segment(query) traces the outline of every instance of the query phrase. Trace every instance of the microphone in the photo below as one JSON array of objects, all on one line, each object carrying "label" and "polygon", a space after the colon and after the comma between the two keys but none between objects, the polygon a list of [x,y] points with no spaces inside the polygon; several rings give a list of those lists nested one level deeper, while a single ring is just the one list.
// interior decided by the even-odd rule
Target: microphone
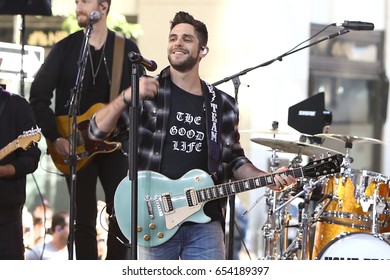
[{"label": "microphone", "polygon": [[98,21],[101,17],[101,16],[100,12],[96,11],[92,11],[89,17],[89,21],[90,23],[94,23]]},{"label": "microphone", "polygon": [[131,51],[128,55],[129,59],[134,63],[138,63],[145,67],[148,71],[154,71],[157,69],[157,65],[155,61],[151,60],[149,60],[143,57],[138,53]]},{"label": "microphone", "polygon": [[373,23],[357,21],[349,21],[345,20],[344,23],[341,24],[341,26],[347,29],[354,30],[372,30],[374,29],[374,25]]}]

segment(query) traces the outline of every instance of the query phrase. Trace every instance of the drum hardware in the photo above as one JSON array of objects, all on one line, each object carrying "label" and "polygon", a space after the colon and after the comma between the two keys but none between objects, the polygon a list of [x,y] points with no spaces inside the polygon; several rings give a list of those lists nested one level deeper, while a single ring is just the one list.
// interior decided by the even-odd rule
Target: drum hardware
[{"label": "drum hardware", "polygon": [[[302,260],[306,260],[310,259],[309,253],[310,235],[310,230],[312,221],[309,217],[309,204],[311,195],[314,189],[319,186],[318,180],[311,179],[303,184],[303,190],[294,196],[289,200],[285,202],[275,209],[275,212],[279,212],[282,208],[283,209],[294,200],[299,197],[304,197],[302,204],[303,206],[299,206],[300,212],[300,222],[298,226],[299,230],[297,236],[291,243],[287,248],[282,248],[284,249],[281,254],[281,259],[294,258]],[[286,225],[284,230],[288,230],[288,225]]]},{"label": "drum hardware", "polygon": [[[264,195],[266,197],[267,217],[266,223],[263,227],[263,237],[264,241],[263,248],[263,259],[272,260],[279,259],[279,257],[276,253],[277,245],[276,243],[279,237],[280,229],[276,225],[276,220],[274,216],[274,211],[276,203],[276,192],[272,191],[273,190],[267,188]],[[270,159],[270,169],[273,173],[278,167],[280,163],[276,150],[273,150]],[[273,122],[272,128],[277,130],[277,122]],[[257,199],[255,203],[256,204],[261,199]],[[253,208],[254,206],[250,207]]]},{"label": "drum hardware", "polygon": [[[279,241],[278,245],[279,245],[278,249],[281,255],[283,251],[285,251],[288,245],[288,234],[289,226],[291,219],[291,215],[286,207],[282,207],[284,208],[278,209],[279,208],[274,209],[274,216],[278,222],[279,230]],[[276,201],[280,203],[284,202],[285,204],[288,200],[289,192],[286,188],[279,196]]]},{"label": "drum hardware", "polygon": [[371,229],[372,225],[372,220],[370,217],[363,215],[353,213],[334,211],[326,211],[316,220],[320,222],[325,222],[331,224],[338,225],[360,230],[367,230]]},{"label": "drum hardware", "polygon": [[291,260],[298,259],[296,252],[300,249],[301,249],[302,239],[302,233],[298,233],[297,237],[295,238],[282,254],[281,256],[281,260]]},{"label": "drum hardware", "polygon": [[[291,188],[287,188],[282,191],[278,193],[267,189],[266,194],[267,198],[266,202],[268,209],[267,216],[267,220],[263,228],[264,248],[263,255],[262,259],[271,260],[280,259],[281,255],[281,252],[286,251],[287,247],[289,223],[291,219],[291,215],[286,210],[285,206],[293,200],[287,201],[287,197]],[[277,208],[275,207],[283,201],[285,201],[282,205]]]},{"label": "drum hardware", "polygon": [[302,161],[302,157],[299,153],[299,155],[295,156],[290,162],[289,168],[297,168],[302,166],[301,164],[303,160]]},{"label": "drum hardware", "polygon": [[269,189],[267,189],[265,193],[266,199],[266,204],[268,209],[267,214],[267,221],[263,227],[264,249],[263,253],[264,255],[262,259],[267,260],[275,260],[281,257],[276,253],[277,249],[277,241],[279,237],[280,231],[279,227],[276,226],[277,221],[274,214],[274,210],[276,201],[276,193]]},{"label": "drum hardware", "polygon": [[[281,250],[279,251],[283,252],[286,251],[289,245],[288,243],[289,239],[289,229],[291,226],[290,224],[292,220],[291,212],[290,214],[288,210],[287,210],[281,215],[282,219],[281,221],[281,225],[284,225],[284,229],[282,232],[282,237],[280,241]],[[281,255],[282,260],[283,259],[283,255]]]}]

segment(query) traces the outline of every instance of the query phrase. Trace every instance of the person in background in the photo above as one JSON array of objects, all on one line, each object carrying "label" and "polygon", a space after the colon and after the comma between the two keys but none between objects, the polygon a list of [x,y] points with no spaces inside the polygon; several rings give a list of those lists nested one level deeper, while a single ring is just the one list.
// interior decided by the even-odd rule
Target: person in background
[{"label": "person in background", "polygon": [[[71,150],[68,135],[62,135],[55,120],[66,120],[62,125],[66,127],[69,120],[70,106],[72,102],[72,94],[77,78],[80,55],[89,25],[93,23],[93,27],[87,48],[88,54],[82,82],[82,89],[79,95],[77,113],[82,121],[89,119],[89,115],[96,111],[99,106],[109,102],[112,97],[116,97],[123,89],[131,86],[131,75],[132,65],[127,55],[132,51],[139,52],[137,45],[129,39],[120,40],[120,35],[107,28],[107,16],[110,10],[111,0],[75,0],[75,11],[78,23],[82,30],[75,32],[54,45],[37,74],[31,86],[30,95],[30,102],[38,122],[45,137],[53,146],[51,153],[63,158],[63,163],[70,158]],[[96,145],[86,137],[83,141],[94,147],[87,150],[90,154],[88,164],[77,168],[75,192],[75,229],[74,234],[76,259],[98,260],[97,233],[96,229],[97,207],[97,182],[100,181],[104,192],[107,205],[106,211],[111,217],[113,210],[113,198],[117,186],[128,172],[126,147],[128,133],[122,133],[120,129],[110,141],[121,144],[123,149],[98,150],[102,145]],[[129,248],[125,245],[128,241],[117,226],[115,219],[110,218],[109,231],[107,243],[107,259],[127,259]],[[120,42],[124,43],[122,51],[118,52],[115,57],[123,58],[114,68],[114,51],[120,48]],[[70,194],[72,194],[72,176],[68,173],[66,178]],[[54,110],[50,107],[55,95]],[[120,123],[126,123],[126,117],[124,117]],[[118,128],[122,127],[126,130],[126,126],[118,124]],[[114,69],[123,69],[117,74]]]},{"label": "person in background", "polygon": [[[198,169],[208,173],[216,183],[226,182],[230,179],[238,180],[268,174],[253,165],[250,160],[246,157],[239,141],[240,137],[238,130],[239,114],[237,104],[233,97],[202,80],[199,75],[200,62],[206,57],[209,51],[208,43],[208,32],[205,24],[186,12],[181,11],[176,14],[171,22],[167,50],[169,66],[162,70],[158,78],[148,77],[141,77],[139,81],[139,94],[142,101],[139,134],[139,152],[138,169],[155,171],[171,179],[178,179],[191,170]],[[219,260],[225,259],[224,228],[226,199],[215,199],[204,204],[204,213],[212,220],[206,223],[188,222],[182,223],[176,233],[167,241],[157,246],[139,246],[139,259],[175,260],[180,259],[190,260],[209,259]],[[102,108],[91,118],[89,134],[96,139],[103,139],[113,131],[122,111],[127,109],[133,93],[131,88],[126,88],[122,96],[118,97]],[[277,171],[283,173],[269,176],[275,180],[268,185],[276,190],[280,190],[286,185],[290,185],[296,181],[294,177],[285,175],[286,167],[282,167]]]},{"label": "person in background", "polygon": [[52,225],[51,223],[50,233],[52,237],[51,241],[39,244],[30,249],[26,251],[26,260],[65,260],[69,259],[68,249],[69,223],[69,214],[65,211],[60,211],[55,213],[52,219]]},{"label": "person in background", "polygon": [[34,232],[33,219],[33,215],[31,214],[26,206],[24,206],[22,212],[23,235],[23,240],[25,248],[30,248],[34,246]]},{"label": "person in background", "polygon": [[51,223],[52,223],[53,211],[51,207],[49,206],[47,202],[44,202],[44,204],[37,205],[34,209],[33,214],[34,237],[34,245],[40,244],[43,243],[50,241],[52,237],[49,231],[50,231]]},{"label": "person in background", "polygon": [[109,218],[105,210],[106,206],[105,202],[99,199],[97,204],[98,208],[97,224],[96,225],[97,229],[98,259],[103,261],[106,257],[107,253],[107,247],[106,242],[108,237],[108,233],[107,231],[109,222]]},{"label": "person in background", "polygon": [[[25,98],[17,94],[13,94],[0,87],[0,129],[1,133],[0,142],[0,188],[1,192],[0,199],[0,260],[23,260],[25,247],[23,237],[23,225],[22,212],[26,199],[26,177],[37,169],[41,153],[37,143],[40,139],[40,131],[37,129],[34,115],[30,105]],[[20,136],[23,138],[20,141],[20,147],[15,144]]]}]

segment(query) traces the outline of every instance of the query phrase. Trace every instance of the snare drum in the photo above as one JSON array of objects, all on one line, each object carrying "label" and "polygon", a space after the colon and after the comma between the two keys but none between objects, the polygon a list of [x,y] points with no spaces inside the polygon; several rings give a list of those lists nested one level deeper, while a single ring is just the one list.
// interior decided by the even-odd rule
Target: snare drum
[{"label": "snare drum", "polygon": [[324,247],[316,259],[321,260],[390,260],[390,243],[384,239],[382,235],[359,232],[355,232],[353,233],[345,233],[341,234]]}]

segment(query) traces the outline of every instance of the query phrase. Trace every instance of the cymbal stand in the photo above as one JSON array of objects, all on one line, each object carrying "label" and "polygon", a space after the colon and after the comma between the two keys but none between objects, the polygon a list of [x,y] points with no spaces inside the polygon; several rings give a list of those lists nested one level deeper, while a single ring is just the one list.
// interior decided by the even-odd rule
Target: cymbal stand
[{"label": "cymbal stand", "polygon": [[[287,249],[288,243],[288,237],[289,223],[291,219],[291,215],[288,211],[286,207],[281,207],[283,208],[276,208],[281,210],[279,211],[274,211],[276,217],[278,217],[279,224],[280,237],[279,244],[280,256]],[[288,200],[289,191],[283,191],[280,195],[277,201],[279,202],[283,202],[283,205],[287,205],[285,204]]]},{"label": "cymbal stand", "polygon": [[310,260],[310,257],[308,249],[310,240],[310,231],[311,225],[309,219],[310,214],[309,212],[309,208],[310,198],[313,191],[317,186],[317,182],[312,179],[310,179],[308,183],[304,185],[303,189],[304,195],[304,206],[302,210],[302,216],[301,214],[302,220],[302,225],[300,230],[302,231],[301,250],[302,248],[299,260]]},{"label": "cymbal stand", "polygon": [[292,242],[289,246],[281,255],[281,259],[285,260],[294,258],[292,256],[301,260],[306,260],[310,259],[308,251],[310,236],[310,232],[311,222],[309,218],[309,204],[311,195],[313,191],[318,185],[318,181],[311,179],[306,183],[304,183],[303,190],[294,196],[288,201],[283,204],[276,209],[275,208],[275,212],[283,208],[288,204],[298,197],[301,197],[304,193],[304,206],[300,207],[301,215],[301,221],[299,225],[299,231],[297,236]]},{"label": "cymbal stand", "polygon": [[[299,249],[300,245],[300,243],[298,239],[300,238],[299,234],[288,247],[286,246],[282,248],[281,259],[285,260],[288,259],[292,259],[292,257],[291,256]],[[297,198],[303,193],[301,192],[294,196],[289,200],[286,201],[277,208],[276,207],[275,212],[279,212],[279,210],[284,209],[285,209],[287,205]],[[288,229],[289,225],[288,223],[288,219],[286,219],[287,223],[285,225],[285,237],[288,233]]]},{"label": "cymbal stand", "polygon": [[[277,208],[282,210],[278,212],[280,223],[280,229],[282,234],[280,236],[280,248],[281,256],[283,252],[287,250],[288,245],[288,241],[289,227],[290,227],[289,223],[291,219],[291,215],[288,211],[288,209],[284,206],[288,204],[284,203],[281,209],[281,207]],[[301,167],[302,159],[302,155],[299,153],[290,161],[289,168],[297,168]],[[279,197],[279,202],[284,201],[284,202],[288,201],[289,193],[291,192],[287,191],[284,191]]]},{"label": "cymbal stand", "polygon": [[[268,207],[267,216],[267,220],[263,227],[263,236],[264,240],[263,253],[264,254],[263,259],[267,259],[272,260],[280,258],[275,254],[276,250],[276,242],[278,238],[278,232],[276,228],[276,222],[275,218],[274,211],[276,200],[276,193],[270,189],[266,189],[265,193],[266,199],[266,206]],[[271,172],[275,171],[279,165],[280,161],[276,153],[276,150],[272,150],[272,154],[270,160]]]}]

